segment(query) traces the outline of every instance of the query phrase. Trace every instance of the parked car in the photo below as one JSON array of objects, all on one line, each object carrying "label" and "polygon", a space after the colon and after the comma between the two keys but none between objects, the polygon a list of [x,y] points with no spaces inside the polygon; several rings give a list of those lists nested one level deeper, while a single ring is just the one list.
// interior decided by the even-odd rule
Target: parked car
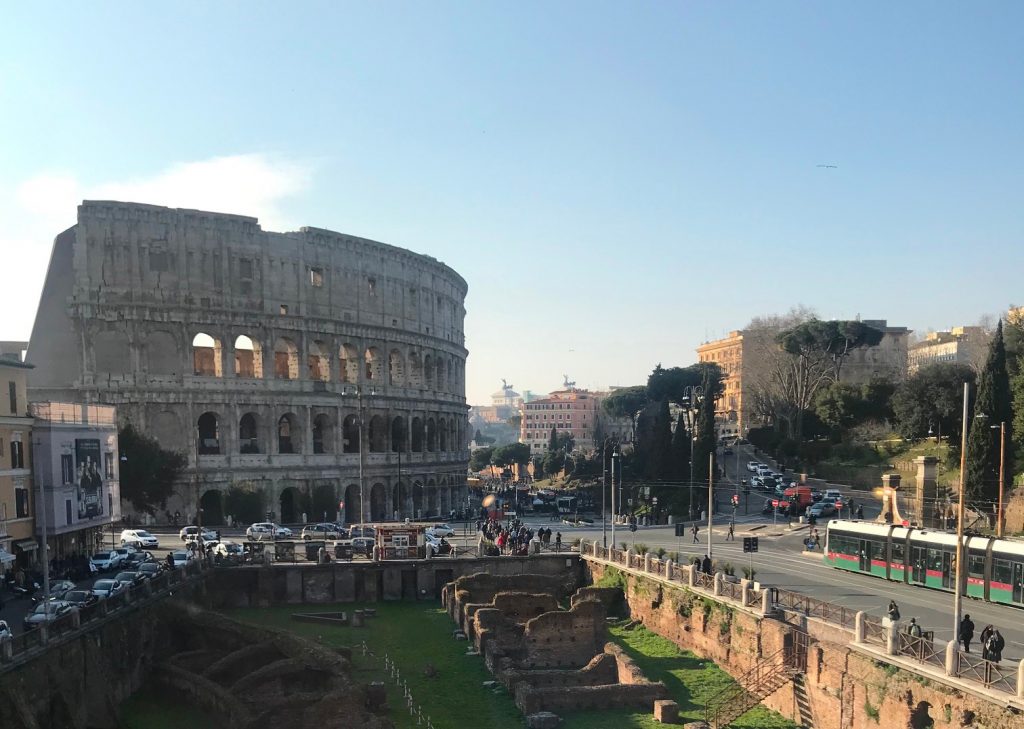
[{"label": "parked car", "polygon": [[455,530],[447,524],[437,524],[427,528],[425,531],[427,535],[432,536],[438,539],[450,537],[455,534]]},{"label": "parked car", "polygon": [[213,552],[214,558],[219,560],[239,562],[244,560],[244,549],[240,544],[230,541],[222,541],[214,547]]},{"label": "parked car", "polygon": [[812,499],[815,503],[820,502],[823,498],[823,493],[821,490],[812,488],[811,491]]},{"label": "parked car", "polygon": [[146,578],[140,573],[136,571],[124,571],[116,574],[114,579],[130,587],[136,586],[144,582]]},{"label": "parked car", "polygon": [[170,552],[175,568],[185,567],[189,562],[195,558],[192,552],[185,550],[176,550],[171,552]]},{"label": "parked car", "polygon": [[372,526],[366,525],[359,525],[350,527],[349,534],[350,538],[364,537],[368,537],[372,538],[375,537],[375,530]]},{"label": "parked car", "polygon": [[826,518],[836,514],[836,509],[833,502],[823,500],[810,504],[806,509],[806,515],[809,517],[813,516],[817,519]]},{"label": "parked car", "polygon": [[836,489],[826,489],[823,494],[823,498],[833,501],[840,500],[842,499],[842,495],[840,490]]},{"label": "parked car", "polygon": [[81,589],[75,589],[66,593],[63,599],[74,606],[80,608],[88,607],[97,603],[99,599],[91,590]]},{"label": "parked car", "polygon": [[339,540],[332,545],[336,556],[340,555],[345,547],[350,547],[354,555],[371,556],[375,540],[368,537],[355,537],[355,538]]},{"label": "parked car", "polygon": [[343,529],[339,529],[338,525],[331,523],[319,523],[305,526],[300,533],[303,540],[335,540],[343,538],[345,535]]},{"label": "parked car", "polygon": [[107,572],[119,568],[124,560],[124,556],[114,550],[98,552],[90,558],[90,562],[94,565],[99,572]]},{"label": "parked car", "polygon": [[159,543],[158,538],[144,529],[127,529],[122,531],[120,539],[121,546],[132,546],[138,549],[147,548],[159,548]]},{"label": "parked car", "polygon": [[118,565],[122,565],[128,561],[130,557],[139,552],[134,547],[128,546],[116,548],[112,551],[116,552],[122,557]]},{"label": "parked car", "polygon": [[64,615],[68,614],[74,607],[71,603],[64,601],[50,601],[36,606],[33,611],[24,617],[23,622],[24,630],[27,632],[39,627],[40,625],[52,623]]},{"label": "parked car", "polygon": [[746,467],[747,471],[756,473],[758,467],[761,465],[760,462],[754,461],[748,461]]},{"label": "parked car", "polygon": [[115,579],[102,579],[96,581],[92,588],[93,593],[98,597],[102,599],[110,598],[123,593],[126,589],[126,585]]},{"label": "parked car", "polygon": [[[218,533],[204,528],[202,531],[202,545],[204,549],[216,544],[220,541]],[[185,540],[186,544],[197,541],[199,532],[197,530],[186,535]]]},{"label": "parked car", "polygon": [[262,523],[254,523],[247,528],[246,533],[246,537],[251,541],[257,541],[277,539],[286,539],[293,536],[292,530],[286,527],[283,527],[271,522],[266,522]]},{"label": "parked car", "polygon": [[141,575],[146,579],[152,579],[161,573],[164,568],[160,563],[153,561],[155,562],[147,562],[138,566],[137,573]]},{"label": "parked car", "polygon": [[155,561],[155,557],[149,551],[132,553],[122,564],[123,567],[135,570],[141,565],[150,562]]},{"label": "parked car", "polygon": [[[74,582],[67,580],[57,580],[50,583],[50,600],[64,600],[67,592],[75,589]],[[36,599],[42,601],[42,593],[37,593]]]}]

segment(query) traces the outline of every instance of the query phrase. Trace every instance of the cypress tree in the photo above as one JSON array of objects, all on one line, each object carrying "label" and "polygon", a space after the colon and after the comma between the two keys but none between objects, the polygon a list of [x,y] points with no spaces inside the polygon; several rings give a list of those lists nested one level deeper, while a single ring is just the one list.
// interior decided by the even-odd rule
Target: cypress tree
[{"label": "cypress tree", "polygon": [[998,497],[998,480],[1000,461],[999,431],[992,428],[1005,421],[1007,429],[1005,468],[1007,483],[1011,483],[1013,474],[1012,437],[1013,416],[1011,401],[1011,392],[1001,320],[990,345],[985,365],[979,375],[974,408],[974,417],[969,424],[969,429],[966,460],[965,489],[969,497],[994,502]]},{"label": "cypress tree", "polygon": [[687,483],[690,477],[690,472],[689,462],[691,454],[691,438],[686,426],[686,421],[682,410],[678,417],[675,431],[672,437],[669,480]]},{"label": "cypress tree", "polygon": [[548,452],[555,452],[558,448],[558,436],[557,427],[554,425],[552,425],[550,439],[549,437]]},{"label": "cypress tree", "polygon": [[663,400],[657,405],[652,421],[652,441],[646,466],[646,476],[653,480],[666,480],[670,477],[671,465],[671,447],[672,443],[671,418],[667,400]]}]

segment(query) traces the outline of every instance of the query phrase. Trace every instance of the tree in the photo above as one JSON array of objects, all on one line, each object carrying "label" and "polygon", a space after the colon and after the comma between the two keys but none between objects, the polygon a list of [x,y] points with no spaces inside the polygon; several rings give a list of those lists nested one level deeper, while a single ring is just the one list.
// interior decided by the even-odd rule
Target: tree
[{"label": "tree", "polygon": [[496,448],[492,456],[492,460],[497,466],[502,467],[513,465],[518,465],[523,472],[530,459],[530,448],[527,444],[519,443],[513,443]]},{"label": "tree", "polygon": [[[710,473],[715,473],[716,464],[715,460],[717,443],[715,429],[715,400],[714,371],[709,369],[705,371],[703,386],[705,394],[700,400],[696,415],[691,474],[691,480],[697,483],[707,483]],[[706,393],[712,393],[711,397]]]},{"label": "tree", "polygon": [[558,450],[558,446],[559,440],[558,431],[556,426],[552,425],[549,439],[548,450],[549,452],[553,452]]},{"label": "tree", "polygon": [[470,456],[470,461],[469,465],[472,470],[478,472],[487,468],[491,465],[495,447],[485,447],[479,448],[473,451]]},{"label": "tree", "polygon": [[692,445],[690,435],[686,425],[684,414],[680,412],[678,416],[676,427],[672,439],[670,457],[670,480],[686,483],[690,477],[690,468],[689,463]]},{"label": "tree", "polygon": [[626,418],[630,419],[633,439],[635,439],[636,422],[639,415],[648,403],[647,386],[641,385],[617,389],[602,401],[602,409],[604,413],[613,418]]},{"label": "tree", "polygon": [[977,393],[972,424],[969,431],[966,464],[965,487],[974,497],[995,501],[998,495],[998,477],[1000,462],[1000,446],[998,436],[991,429],[1003,422],[1007,424],[1006,473],[1013,475],[1013,458],[1012,437],[1013,415],[1011,408],[1011,393],[1001,321],[990,344],[986,363],[979,375]]},{"label": "tree", "polygon": [[646,477],[653,480],[666,480],[670,479],[671,447],[672,443],[671,418],[667,400],[663,400],[659,403],[652,406],[652,421],[651,425],[652,435],[651,441],[647,446],[645,473]]},{"label": "tree", "polygon": [[922,367],[896,387],[891,403],[898,431],[904,437],[910,439],[926,437],[930,431],[939,439],[944,433],[949,436],[951,446],[959,451],[963,383],[974,384],[976,376],[971,366],[954,363],[933,363]]},{"label": "tree", "polygon": [[120,491],[122,499],[127,499],[136,510],[154,514],[157,508],[165,506],[167,498],[173,493],[173,485],[188,462],[184,454],[163,449],[157,440],[137,430],[129,423],[120,429],[118,436],[118,449],[123,459],[120,471]]}]

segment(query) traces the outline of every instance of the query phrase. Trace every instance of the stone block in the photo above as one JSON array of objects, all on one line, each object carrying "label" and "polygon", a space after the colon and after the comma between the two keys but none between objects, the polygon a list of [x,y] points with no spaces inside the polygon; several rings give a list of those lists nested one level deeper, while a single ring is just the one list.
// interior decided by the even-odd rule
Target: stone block
[{"label": "stone block", "polygon": [[689,722],[683,725],[683,729],[710,729],[709,725],[703,721],[695,721],[693,722]]},{"label": "stone block", "polygon": [[669,724],[679,724],[679,706],[675,701],[669,700],[656,700],[654,703],[654,719],[660,723]]},{"label": "stone block", "polygon": [[557,715],[551,712],[538,712],[527,716],[527,727],[530,729],[556,729],[559,725],[561,720]]}]

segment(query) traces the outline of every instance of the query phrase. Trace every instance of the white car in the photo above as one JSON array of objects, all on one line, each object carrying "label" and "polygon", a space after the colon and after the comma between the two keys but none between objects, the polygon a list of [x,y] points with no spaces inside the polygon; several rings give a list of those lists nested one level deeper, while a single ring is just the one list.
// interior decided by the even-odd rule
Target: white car
[{"label": "white car", "polygon": [[138,549],[143,548],[159,548],[159,543],[158,538],[144,529],[127,529],[122,531],[120,539],[121,546],[131,546]]},{"label": "white car", "polygon": [[102,579],[96,581],[92,588],[92,592],[100,598],[110,598],[122,593],[127,589],[127,585],[115,579]]},{"label": "white car", "polygon": [[179,568],[184,567],[195,558],[192,552],[185,550],[174,550],[176,551],[170,552],[175,568]]},{"label": "white car", "polygon": [[756,472],[758,468],[761,464],[756,461],[748,461],[746,466],[747,472]]},{"label": "white car", "polygon": [[96,553],[90,559],[91,564],[95,566],[96,570],[101,572],[106,571],[111,571],[119,568],[126,558],[115,550],[109,550]]},{"label": "white car", "polygon": [[[220,541],[216,532],[206,529],[202,529],[202,546],[205,548],[216,544]],[[198,532],[192,532],[186,535],[185,540],[186,544],[197,541],[198,537]]]},{"label": "white car", "polygon": [[246,537],[251,541],[255,541],[279,539],[286,539],[292,537],[293,533],[289,528],[283,527],[270,522],[254,523],[246,529]]},{"label": "white car", "polygon": [[436,525],[429,527],[425,530],[426,535],[439,539],[453,536],[455,532],[453,528],[446,524],[436,524]]}]

